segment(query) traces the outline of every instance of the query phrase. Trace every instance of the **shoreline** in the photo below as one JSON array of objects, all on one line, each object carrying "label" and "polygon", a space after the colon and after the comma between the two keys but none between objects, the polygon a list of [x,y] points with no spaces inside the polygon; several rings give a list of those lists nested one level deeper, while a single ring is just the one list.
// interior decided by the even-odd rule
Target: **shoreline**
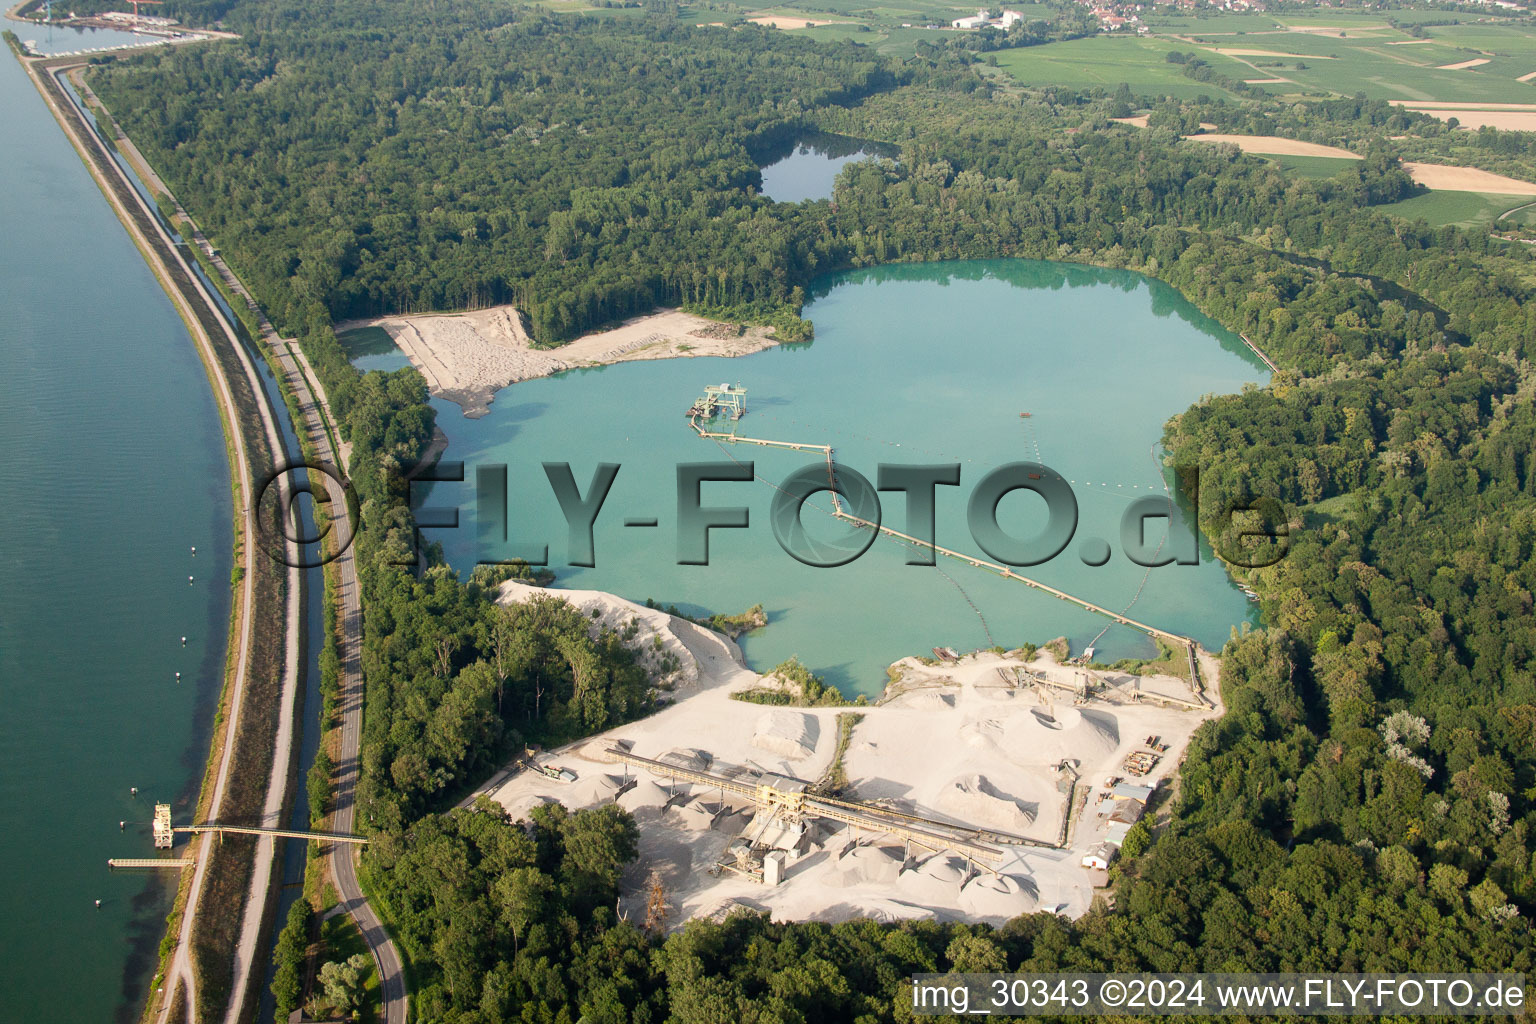
[{"label": "shoreline", "polygon": [[771,328],[722,323],[676,309],[664,309],[630,319],[611,329],[589,333],[554,349],[536,348],[524,325],[522,314],[510,304],[471,311],[400,315],[345,321],[334,326],[337,334],[370,327],[382,329],[425,378],[432,396],[460,405],[466,419],[486,416],[498,393],[511,384],[557,374],[567,370],[603,366],[626,361],[695,357],[734,357],[755,353],[778,344]]}]

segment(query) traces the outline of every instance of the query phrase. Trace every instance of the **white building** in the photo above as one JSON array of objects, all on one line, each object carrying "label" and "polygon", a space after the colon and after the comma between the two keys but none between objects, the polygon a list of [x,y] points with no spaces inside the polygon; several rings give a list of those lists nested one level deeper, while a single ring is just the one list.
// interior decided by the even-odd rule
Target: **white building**
[{"label": "white building", "polygon": [[1002,15],[1000,23],[1002,28],[1006,30],[1015,24],[1024,20],[1023,14],[1019,12],[1005,10]]},{"label": "white building", "polygon": [[988,23],[988,15],[986,9],[980,9],[975,16],[957,19],[952,22],[953,27],[959,29],[972,29],[977,28]]},{"label": "white building", "polygon": [[1091,869],[1106,870],[1118,849],[1109,843],[1100,843],[1089,850],[1082,858],[1081,863],[1083,867]]}]

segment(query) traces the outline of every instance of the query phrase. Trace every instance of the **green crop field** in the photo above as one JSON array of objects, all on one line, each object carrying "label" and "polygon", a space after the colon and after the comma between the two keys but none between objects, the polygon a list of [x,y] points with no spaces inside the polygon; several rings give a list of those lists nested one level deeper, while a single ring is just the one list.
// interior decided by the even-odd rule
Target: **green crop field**
[{"label": "green crop field", "polygon": [[1184,16],[1174,16],[1149,13],[1143,19],[1157,32],[1176,32],[1198,35],[1205,31],[1225,33],[1240,33],[1246,31],[1262,31],[1275,29],[1277,22],[1272,16],[1258,14],[1244,15],[1225,15],[1206,17]]},{"label": "green crop field", "polygon": [[1301,176],[1312,178],[1329,178],[1360,162],[1346,158],[1305,156],[1272,156],[1266,158],[1284,169]]},{"label": "green crop field", "polygon": [[[1261,84],[1262,88],[1278,95],[1331,93],[1345,96],[1359,93],[1393,101],[1536,102],[1536,84],[1517,82],[1518,77],[1536,70],[1536,28],[1497,20],[1424,28],[1428,40],[1420,40],[1386,23],[1385,14],[1349,14],[1334,11],[1275,16],[1245,15],[1203,18],[1149,16],[1157,40],[1174,47],[1196,45],[1203,59],[1212,60],[1214,50],[1261,50],[1269,53],[1229,55],[1243,66],[1232,76],[1244,79],[1283,78],[1285,82]],[[1393,11],[1394,20],[1423,21],[1445,12]],[[1471,60],[1488,61],[1474,68],[1447,71],[1441,68]]]},{"label": "green crop field", "polygon": [[[1082,89],[1100,87],[1112,90],[1124,81],[1137,95],[1169,95],[1182,98],[1232,95],[1214,84],[1196,82],[1182,75],[1182,66],[1166,61],[1168,51],[1179,48],[1165,39],[1102,35],[1093,37],[996,52],[998,65],[1019,83],[1033,86],[1054,85]],[[1213,53],[1207,59],[1219,72],[1241,78],[1249,75],[1248,67]]]},{"label": "green crop field", "polygon": [[1476,227],[1490,225],[1501,213],[1529,201],[1515,196],[1436,190],[1397,202],[1376,207],[1376,209],[1412,220],[1422,218],[1434,226]]},{"label": "green crop field", "polygon": [[1504,223],[1525,226],[1536,226],[1536,203],[1531,203],[1519,208],[1508,217]]}]

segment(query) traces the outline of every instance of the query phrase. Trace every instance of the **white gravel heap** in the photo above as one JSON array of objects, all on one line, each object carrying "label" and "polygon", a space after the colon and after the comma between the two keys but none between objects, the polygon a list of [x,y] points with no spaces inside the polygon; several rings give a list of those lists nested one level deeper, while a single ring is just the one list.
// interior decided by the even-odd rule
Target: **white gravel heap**
[{"label": "white gravel heap", "polygon": [[903,855],[900,850],[881,846],[858,846],[842,856],[837,862],[837,870],[828,876],[828,884],[845,887],[873,884],[888,885],[897,881],[901,874]]},{"label": "white gravel heap", "polygon": [[656,760],[681,768],[697,771],[708,771],[712,760],[709,754],[697,748],[678,747],[670,750],[660,756]]},{"label": "white gravel heap", "polygon": [[971,773],[952,780],[939,795],[938,805],[942,813],[957,820],[1017,833],[1025,832],[1036,818],[1036,809],[997,789],[984,774]]},{"label": "white gravel heap", "polygon": [[799,760],[811,755],[815,750],[820,730],[819,720],[812,716],[799,712],[777,709],[760,716],[751,743],[757,748],[790,760]]},{"label": "white gravel heap", "polygon": [[1038,902],[1034,892],[1025,887],[1012,875],[983,873],[974,878],[961,890],[960,903],[963,909],[978,918],[997,917],[1009,918],[1034,911]]},{"label": "white gravel heap", "polygon": [[617,803],[623,808],[633,813],[642,810],[660,811],[672,796],[668,789],[647,778],[642,778],[629,790],[618,797]]},{"label": "white gravel heap", "polygon": [[714,825],[718,811],[717,805],[701,798],[696,798],[686,803],[668,809],[667,816],[670,822],[690,831],[702,831],[710,829]]},{"label": "white gravel heap", "polygon": [[1023,765],[1053,766],[1068,758],[1080,761],[1100,760],[1112,754],[1119,745],[1119,730],[1114,716],[1106,712],[1058,705],[1050,711],[1042,708],[1031,708],[1029,714],[1009,714],[998,718],[986,717],[965,724],[960,730],[961,739],[968,746],[979,751],[1000,754],[1015,763]]}]

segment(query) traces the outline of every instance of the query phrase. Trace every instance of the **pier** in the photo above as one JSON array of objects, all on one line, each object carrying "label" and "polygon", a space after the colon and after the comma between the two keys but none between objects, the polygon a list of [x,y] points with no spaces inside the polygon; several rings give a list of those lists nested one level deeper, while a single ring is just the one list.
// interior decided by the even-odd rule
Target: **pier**
[{"label": "pier", "polygon": [[[369,838],[349,833],[309,831],[214,823],[207,823],[178,826],[172,824],[171,805],[158,802],[155,806],[152,827],[153,842],[156,849],[169,849],[173,846],[175,833],[199,834],[204,833],[225,833],[315,840],[325,842],[336,842],[358,844],[366,844]],[[157,866],[166,862],[156,861]]]},{"label": "pier", "polygon": [[1042,582],[1015,572],[1011,567],[983,559],[916,538],[895,529],[860,518],[844,510],[838,502],[832,514],[837,518],[862,528],[873,529],[888,536],[937,553],[977,568],[981,568],[1007,579],[1014,580],[1111,619],[1116,622],[1142,631],[1153,637],[1187,647],[1193,660],[1193,639],[1135,620]]},{"label": "pier", "polygon": [[196,863],[194,859],[160,858],[108,858],[108,869],[168,869],[183,870],[193,867]]},{"label": "pier", "polygon": [[[1192,692],[1202,703],[1186,703],[1189,708],[1206,709],[1199,678],[1196,641],[1191,638],[1139,621],[1017,572],[1010,567],[922,540],[889,527],[867,521],[845,510],[834,492],[832,516],[861,528],[870,529],[921,548],[927,549],[974,567],[989,571],[1003,578],[1013,580],[1145,633],[1151,637],[1184,649],[1188,660],[1189,684]],[[829,453],[828,462],[831,474],[831,459]]]},{"label": "pier", "polygon": [[1278,373],[1280,368],[1253,342],[1244,334],[1239,334],[1240,338],[1261,361],[1263,361],[1272,373]]},{"label": "pier", "polygon": [[793,451],[811,451],[821,453],[830,460],[833,452],[832,446],[752,437],[740,435],[733,432],[718,432],[708,430],[700,424],[698,417],[690,415],[690,424],[701,438],[731,443],[740,443]]}]

